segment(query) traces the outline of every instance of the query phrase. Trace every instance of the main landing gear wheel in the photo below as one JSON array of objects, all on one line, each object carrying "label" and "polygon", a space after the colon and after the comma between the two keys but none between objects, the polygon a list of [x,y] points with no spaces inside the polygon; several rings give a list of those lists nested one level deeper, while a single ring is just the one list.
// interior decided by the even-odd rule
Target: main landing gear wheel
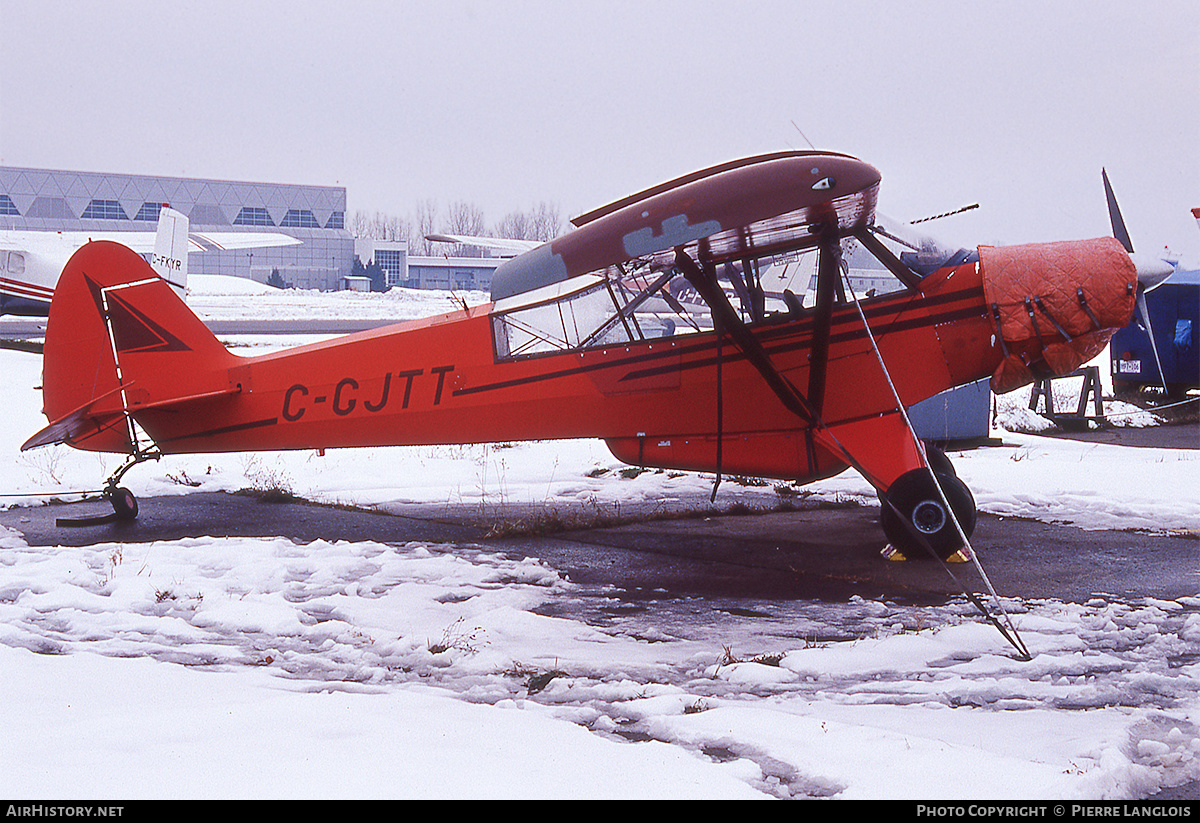
[{"label": "main landing gear wheel", "polygon": [[[964,535],[969,538],[976,525],[976,505],[970,490],[956,475],[921,468],[909,471],[896,480],[881,498],[881,525],[891,544],[910,559],[929,558],[929,547],[941,560],[947,560],[965,546],[954,521],[958,521]],[[943,493],[953,512],[952,518],[943,500]]]},{"label": "main landing gear wheel", "polygon": [[944,474],[957,476],[957,473],[952,463],[944,451],[931,443],[927,441],[922,441],[926,451],[926,458],[929,465],[935,472],[939,472]]}]

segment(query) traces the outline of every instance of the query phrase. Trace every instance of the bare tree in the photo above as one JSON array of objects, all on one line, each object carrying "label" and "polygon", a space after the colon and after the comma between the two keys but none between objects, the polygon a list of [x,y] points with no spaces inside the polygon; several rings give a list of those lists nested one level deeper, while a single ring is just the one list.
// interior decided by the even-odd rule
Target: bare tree
[{"label": "bare tree", "polygon": [[474,204],[463,201],[457,201],[450,206],[444,223],[447,233],[475,236],[483,236],[485,222],[482,210]]},{"label": "bare tree", "polygon": [[417,201],[411,217],[404,218],[377,212],[371,215],[359,210],[347,221],[347,228],[353,237],[389,241],[407,241],[410,255],[427,256],[446,253],[464,257],[479,257],[485,254],[484,248],[459,244],[451,250],[442,244],[432,243],[425,238],[434,232],[470,236],[488,236],[545,242],[555,239],[563,232],[564,224],[557,204],[541,201],[528,210],[510,212],[489,231],[486,225],[483,211],[478,205],[465,201],[455,201],[442,216],[435,199],[428,198]]},{"label": "bare tree", "polygon": [[533,215],[534,235],[531,239],[544,242],[552,240],[559,236],[563,230],[563,225],[558,205],[541,201],[535,209]]},{"label": "bare tree", "polygon": [[432,244],[426,240],[426,236],[437,231],[437,221],[438,209],[436,200],[428,198],[417,203],[412,223],[416,231],[415,235],[409,237],[409,254],[428,256],[434,253]]},{"label": "bare tree", "polygon": [[525,212],[515,211],[506,215],[494,228],[494,235],[501,238],[523,240],[534,239],[530,236],[532,232],[529,223],[529,217]]},{"label": "bare tree", "polygon": [[360,210],[354,213],[346,222],[346,228],[353,238],[365,238],[370,237],[370,220],[364,212]]},{"label": "bare tree", "polygon": [[409,236],[409,224],[405,219],[377,212],[371,217],[361,211],[357,211],[347,223],[347,228],[353,237],[389,241],[403,241]]},{"label": "bare tree", "polygon": [[528,211],[515,211],[508,214],[495,226],[494,235],[504,238],[545,242],[553,239],[562,233],[562,222],[557,204],[552,204],[542,201]]},{"label": "bare tree", "polygon": [[[463,201],[457,201],[449,207],[447,216],[443,223],[445,233],[451,234],[480,237],[484,235],[486,230],[483,212],[477,205]],[[465,257],[484,257],[484,251],[480,247],[461,244],[455,247],[454,256]]]}]

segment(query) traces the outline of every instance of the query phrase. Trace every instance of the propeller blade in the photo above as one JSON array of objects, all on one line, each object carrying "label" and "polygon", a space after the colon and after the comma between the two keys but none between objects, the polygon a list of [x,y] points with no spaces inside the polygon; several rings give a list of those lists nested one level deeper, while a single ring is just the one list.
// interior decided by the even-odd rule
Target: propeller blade
[{"label": "propeller blade", "polygon": [[1165,395],[1167,392],[1165,375],[1150,320],[1150,316],[1145,295],[1145,289],[1139,288],[1136,297],[1136,307],[1149,338]]},{"label": "propeller blade", "polygon": [[1102,168],[1102,175],[1107,199],[1108,209],[1114,237],[1121,243],[1128,253],[1133,253],[1133,247],[1105,169]]},{"label": "propeller blade", "polygon": [[939,219],[979,208],[979,204],[976,203],[967,205],[954,210],[910,221],[912,225],[914,225]]},{"label": "propeller blade", "polygon": [[1159,285],[1173,274],[1175,266],[1156,256],[1135,253],[1106,170],[1102,168],[1102,174],[1109,214],[1114,236],[1123,246],[1134,262],[1137,273],[1140,292],[1151,290]]}]

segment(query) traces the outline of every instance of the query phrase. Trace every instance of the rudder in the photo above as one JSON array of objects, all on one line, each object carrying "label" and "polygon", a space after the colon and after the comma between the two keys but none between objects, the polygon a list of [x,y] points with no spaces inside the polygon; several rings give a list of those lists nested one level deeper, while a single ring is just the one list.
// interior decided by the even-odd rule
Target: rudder
[{"label": "rudder", "polygon": [[50,422],[49,428],[30,440],[23,449],[51,442],[64,442],[87,450],[127,452],[133,448],[125,411],[155,406],[199,392],[223,391],[227,385],[226,371],[234,358],[140,255],[118,243],[100,240],[83,246],[69,259],[58,282],[49,313],[43,359],[43,411]]}]

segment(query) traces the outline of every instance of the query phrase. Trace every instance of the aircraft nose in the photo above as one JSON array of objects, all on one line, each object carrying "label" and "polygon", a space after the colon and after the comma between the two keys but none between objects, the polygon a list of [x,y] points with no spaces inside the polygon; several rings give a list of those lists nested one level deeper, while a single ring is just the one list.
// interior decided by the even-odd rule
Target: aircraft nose
[{"label": "aircraft nose", "polygon": [[[981,271],[988,311],[992,316],[1005,360],[992,378],[993,389],[999,394],[1028,384],[1039,376],[1066,374],[1101,352],[1112,334],[1130,321],[1141,274],[1122,245],[1115,238],[1098,239],[1004,247],[980,247]],[[1149,260],[1144,266],[1148,279],[1162,271]]]}]

